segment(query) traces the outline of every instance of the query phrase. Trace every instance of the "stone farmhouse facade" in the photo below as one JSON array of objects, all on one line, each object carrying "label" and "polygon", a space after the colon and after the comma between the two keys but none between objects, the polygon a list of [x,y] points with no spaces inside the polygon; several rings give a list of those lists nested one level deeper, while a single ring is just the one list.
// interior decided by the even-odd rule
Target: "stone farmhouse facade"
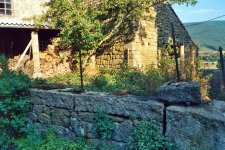
[{"label": "stone farmhouse facade", "polygon": [[[161,3],[149,8],[149,13],[144,14],[141,20],[136,24],[137,28],[135,32],[133,40],[128,42],[115,42],[113,46],[94,56],[91,60],[94,67],[99,68],[103,67],[109,69],[118,68],[124,63],[133,68],[142,68],[152,64],[157,64],[162,51],[166,43],[168,43],[171,39],[171,22],[173,22],[175,30],[176,42],[181,45],[184,45],[186,57],[190,57],[190,54],[195,54],[199,48],[194,43],[180,20],[169,3]],[[36,29],[32,21],[25,21],[25,19],[37,15],[43,14],[46,10],[40,5],[46,1],[44,0],[2,0],[0,3],[0,52],[10,57],[25,55],[25,51],[32,47],[32,52],[33,68],[34,76],[39,76],[50,70],[50,74],[54,72],[54,70],[45,68],[55,68],[55,70],[60,70],[55,66],[60,64],[54,62],[50,65],[44,65],[48,60],[48,62],[53,60],[49,58],[47,61],[40,60],[49,56],[49,54],[45,55],[40,54],[47,48],[51,38],[57,36],[59,32],[58,30],[48,29]],[[68,71],[70,64],[66,64],[67,68],[66,70],[60,72]],[[18,62],[25,63],[22,60],[18,59]],[[17,63],[15,67],[20,67]]]},{"label": "stone farmhouse facade", "polygon": [[198,46],[193,42],[187,31],[177,15],[176,14],[170,4],[166,3],[160,3],[150,8],[149,9],[149,13],[144,14],[142,18],[137,25],[137,30],[135,33],[133,41],[126,43],[121,43],[115,44],[115,46],[104,53],[96,56],[95,60],[98,67],[115,68],[119,68],[122,63],[127,63],[129,67],[134,68],[144,68],[150,65],[156,65],[166,44],[171,43],[172,39],[172,32],[171,23],[173,23],[175,32],[176,44],[184,47],[185,55],[186,58],[194,57],[194,61],[198,51]]}]

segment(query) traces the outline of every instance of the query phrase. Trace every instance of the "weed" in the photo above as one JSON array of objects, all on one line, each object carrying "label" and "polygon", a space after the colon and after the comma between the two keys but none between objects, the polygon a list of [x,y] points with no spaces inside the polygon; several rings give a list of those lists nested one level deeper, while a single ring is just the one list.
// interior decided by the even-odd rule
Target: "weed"
[{"label": "weed", "polygon": [[18,150],[54,150],[58,149],[63,150],[89,150],[89,148],[85,143],[83,140],[79,139],[75,141],[65,140],[58,137],[57,136],[53,131],[54,130],[49,130],[46,135],[47,136],[41,137],[36,136],[36,138],[34,141],[33,138],[35,136],[31,135],[26,137],[27,138],[23,138],[16,140],[14,140],[14,144],[16,145]]},{"label": "weed", "polygon": [[114,121],[113,123],[114,119],[111,117],[110,117],[106,114],[104,109],[99,109],[94,119],[93,120],[94,126],[95,124],[95,129],[100,137],[100,138],[104,140],[107,139],[111,138],[113,132],[115,128],[116,127]]},{"label": "weed", "polygon": [[137,123],[136,127],[135,127],[129,140],[128,147],[129,150],[171,150],[173,149],[173,145],[171,144],[163,137],[161,132],[156,123],[152,121],[148,121],[144,120],[146,121],[141,121]]},{"label": "weed", "polygon": [[4,149],[8,147],[11,143],[12,142],[12,138],[18,138],[24,135],[26,135],[26,131],[27,113],[29,110],[29,106],[31,101],[29,97],[29,89],[31,81],[30,81],[29,77],[21,72],[17,72],[9,70],[6,58],[4,59],[3,60],[4,56],[0,56],[1,60],[0,65],[3,69],[0,75],[0,129],[0,148]]}]

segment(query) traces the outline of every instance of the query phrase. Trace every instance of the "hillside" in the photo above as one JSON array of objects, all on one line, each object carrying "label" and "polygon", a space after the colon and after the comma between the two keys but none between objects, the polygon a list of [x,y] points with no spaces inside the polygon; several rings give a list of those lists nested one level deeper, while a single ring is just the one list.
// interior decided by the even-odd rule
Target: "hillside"
[{"label": "hillside", "polygon": [[201,51],[206,49],[211,50],[217,50],[221,45],[225,50],[225,21],[210,21],[212,22],[207,22],[202,24],[191,26],[188,25],[197,24],[195,23],[187,23],[183,25],[188,26],[190,27],[186,27],[190,35],[195,42],[195,43],[199,45]]}]

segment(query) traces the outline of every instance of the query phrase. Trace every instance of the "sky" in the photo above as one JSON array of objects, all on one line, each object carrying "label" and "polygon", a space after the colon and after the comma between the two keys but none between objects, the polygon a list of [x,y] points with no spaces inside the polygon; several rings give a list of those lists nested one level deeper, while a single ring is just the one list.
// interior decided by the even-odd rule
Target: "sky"
[{"label": "sky", "polygon": [[[225,15],[225,0],[198,0],[198,3],[194,6],[188,6],[188,7],[185,5],[173,5],[173,7],[175,11],[183,23],[194,22],[200,22],[208,20],[215,18],[219,16]],[[216,20],[225,20],[225,16],[223,17]]]}]

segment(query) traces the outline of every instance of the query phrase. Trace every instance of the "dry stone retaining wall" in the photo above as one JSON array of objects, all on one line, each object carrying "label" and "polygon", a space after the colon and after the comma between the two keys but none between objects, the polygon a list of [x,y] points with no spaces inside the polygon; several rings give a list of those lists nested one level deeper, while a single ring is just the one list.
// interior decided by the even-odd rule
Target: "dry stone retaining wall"
[{"label": "dry stone retaining wall", "polygon": [[[130,95],[122,96],[117,96],[104,93],[100,93],[88,92],[84,94],[74,94],[67,92],[61,92],[58,90],[51,90],[47,91],[34,89],[30,91],[33,102],[33,108],[29,115],[34,124],[36,124],[38,128],[41,132],[45,132],[49,128],[53,128],[62,137],[70,139],[77,137],[83,137],[87,138],[89,143],[104,143],[110,147],[114,147],[119,150],[122,149],[126,149],[127,142],[135,122],[146,118],[155,120],[159,123],[162,130],[172,143],[174,143],[178,150],[193,150],[197,149],[212,150],[223,150],[225,146],[225,103],[220,101],[214,101],[208,104],[193,106],[169,106],[165,105],[156,98],[139,97]],[[102,141],[95,130],[93,120],[99,108],[105,108],[107,115],[115,118],[116,127],[110,139]]]},{"label": "dry stone retaining wall", "polygon": [[115,96],[107,94],[101,93],[74,94],[66,92],[60,92],[56,90],[47,91],[39,90],[31,90],[31,95],[33,102],[33,110],[29,113],[30,118],[38,128],[40,132],[45,132],[49,128],[53,128],[62,138],[72,139],[76,137],[83,137],[87,138],[90,143],[99,143],[103,142],[99,137],[95,129],[94,128],[93,119],[96,115],[97,111],[102,108],[106,110],[106,113],[110,116],[114,118],[116,126],[111,138],[107,140],[107,145],[111,145],[117,149],[125,149],[129,137],[135,120],[143,119],[147,119],[156,120],[162,129],[164,104],[156,101],[150,98],[138,97],[129,95],[125,96]]}]

